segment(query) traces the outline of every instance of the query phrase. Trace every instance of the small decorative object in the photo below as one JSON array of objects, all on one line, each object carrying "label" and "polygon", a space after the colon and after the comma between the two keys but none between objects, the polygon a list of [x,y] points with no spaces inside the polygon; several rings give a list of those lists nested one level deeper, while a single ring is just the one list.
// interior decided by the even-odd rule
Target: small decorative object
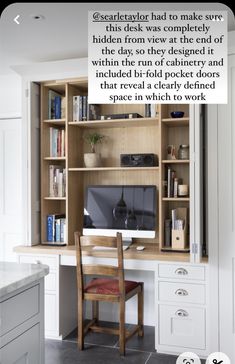
[{"label": "small decorative object", "polygon": [[184,160],[188,160],[189,158],[189,145],[185,144],[183,144],[179,146],[178,155],[178,159]]},{"label": "small decorative object", "polygon": [[87,168],[91,168],[98,167],[101,165],[101,158],[100,153],[96,153],[95,148],[96,144],[101,143],[101,142],[104,137],[104,135],[102,135],[96,132],[92,133],[90,133],[85,135],[84,138],[86,142],[90,145],[91,149],[91,153],[84,153],[84,163]]},{"label": "small decorative object", "polygon": [[180,184],[182,185],[178,185],[178,196],[180,196],[184,197],[188,196],[189,190],[189,186],[186,184]]},{"label": "small decorative object", "polygon": [[171,117],[174,118],[183,118],[184,114],[184,112],[182,111],[175,111],[171,112]]},{"label": "small decorative object", "polygon": [[175,145],[168,145],[167,148],[167,159],[170,160],[175,160],[176,158],[176,149]]}]

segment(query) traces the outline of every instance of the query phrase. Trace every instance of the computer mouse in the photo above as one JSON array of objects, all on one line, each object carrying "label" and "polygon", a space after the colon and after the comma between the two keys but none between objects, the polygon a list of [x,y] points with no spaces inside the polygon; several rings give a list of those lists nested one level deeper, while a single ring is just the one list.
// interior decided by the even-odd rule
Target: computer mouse
[{"label": "computer mouse", "polygon": [[137,245],[136,250],[141,251],[145,249],[145,247],[143,246],[138,246]]}]

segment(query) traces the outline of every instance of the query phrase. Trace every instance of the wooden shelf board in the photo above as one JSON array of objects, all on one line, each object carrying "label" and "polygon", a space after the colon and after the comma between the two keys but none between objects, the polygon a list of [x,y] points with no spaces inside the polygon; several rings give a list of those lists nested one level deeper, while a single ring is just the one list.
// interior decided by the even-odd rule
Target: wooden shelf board
[{"label": "wooden shelf board", "polygon": [[69,171],[73,172],[74,171],[86,172],[99,171],[138,171],[144,171],[148,170],[157,171],[159,170],[159,167],[99,167],[93,168],[79,167],[77,168],[69,168]]},{"label": "wooden shelf board", "polygon": [[162,201],[190,201],[190,198],[188,197],[179,197],[175,198],[171,197],[171,198],[164,197],[163,199],[162,197]]},{"label": "wooden shelf board", "polygon": [[176,159],[178,160],[162,160],[162,163],[165,164],[189,164],[190,162],[190,160],[180,160]]},{"label": "wooden shelf board", "polygon": [[158,118],[133,118],[131,119],[122,119],[104,120],[86,121],[74,122],[70,122],[67,124],[74,126],[76,126],[82,128],[111,128],[132,127],[141,127],[158,125]]},{"label": "wooden shelf board", "polygon": [[189,126],[189,117],[186,117],[182,118],[164,118],[162,119],[162,123],[168,126],[172,126],[170,127],[177,126]]},{"label": "wooden shelf board", "polygon": [[66,160],[66,157],[44,157],[44,160],[48,160],[51,161],[49,160],[55,161],[53,160],[59,161],[63,160],[62,161]]},{"label": "wooden shelf board", "polygon": [[188,253],[190,252],[190,248],[180,249],[175,249],[171,247],[162,247],[161,250],[165,252],[173,252],[171,253],[175,252]]},{"label": "wooden shelf board", "polygon": [[48,120],[43,120],[44,125],[45,124],[56,125],[63,125],[64,127],[66,120],[67,119],[46,119]]},{"label": "wooden shelf board", "polygon": [[44,200],[57,200],[55,201],[60,200],[66,200],[66,197],[44,197]]}]

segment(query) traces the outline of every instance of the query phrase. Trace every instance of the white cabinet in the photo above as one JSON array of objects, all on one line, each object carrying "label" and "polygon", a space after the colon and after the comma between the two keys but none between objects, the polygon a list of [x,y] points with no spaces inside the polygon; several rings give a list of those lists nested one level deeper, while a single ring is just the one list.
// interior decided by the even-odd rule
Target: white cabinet
[{"label": "white cabinet", "polygon": [[37,324],[13,340],[2,349],[1,350],[1,364],[10,364],[14,363],[21,364],[30,364],[28,363],[36,364],[40,364],[40,348],[39,344],[40,334],[40,328],[39,324]]},{"label": "white cabinet", "polygon": [[11,364],[15,363],[20,364],[45,364],[44,355],[44,302],[43,298],[44,290],[44,285],[43,278],[32,283],[26,285],[7,294],[0,298],[0,364]]},{"label": "white cabinet", "polygon": [[159,344],[162,345],[172,346],[174,351],[174,347],[187,348],[187,350],[192,349],[198,349],[205,350],[205,331],[206,327],[205,316],[205,309],[192,307],[183,305],[173,305],[159,304],[159,316],[162,324],[159,327]]},{"label": "white cabinet", "polygon": [[205,265],[201,265],[169,263],[158,263],[155,277],[156,321],[155,339],[156,343],[156,351],[174,354],[178,354],[184,351],[193,351],[203,358],[209,353],[208,340],[208,331],[207,327],[208,321],[208,286],[207,271],[208,267]]},{"label": "white cabinet", "polygon": [[45,278],[45,334],[46,338],[58,339],[62,339],[77,327],[77,292],[75,267],[62,267],[60,264],[60,255],[46,254],[25,254],[21,253],[18,258],[20,263],[31,263],[44,264],[49,266],[49,273]]}]

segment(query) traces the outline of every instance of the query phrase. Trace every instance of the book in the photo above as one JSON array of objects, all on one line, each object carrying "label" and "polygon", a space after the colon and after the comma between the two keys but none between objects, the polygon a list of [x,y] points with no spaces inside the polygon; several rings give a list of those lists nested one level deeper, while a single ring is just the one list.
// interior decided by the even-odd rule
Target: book
[{"label": "book", "polygon": [[48,119],[55,119],[55,97],[61,97],[61,95],[57,92],[53,90],[49,90],[48,93]]},{"label": "book", "polygon": [[55,101],[55,119],[61,119],[61,96],[55,96],[54,103]]},{"label": "book", "polygon": [[82,121],[86,121],[87,119],[87,96],[82,96]]},{"label": "book", "polygon": [[61,168],[61,166],[59,165],[49,165],[49,197],[57,197],[57,185],[56,174],[56,170]]},{"label": "book", "polygon": [[49,214],[51,215],[47,215],[47,221],[46,219],[47,229],[47,241],[50,242],[60,242],[61,230],[60,226],[61,224],[61,219],[65,219],[65,214]]}]

